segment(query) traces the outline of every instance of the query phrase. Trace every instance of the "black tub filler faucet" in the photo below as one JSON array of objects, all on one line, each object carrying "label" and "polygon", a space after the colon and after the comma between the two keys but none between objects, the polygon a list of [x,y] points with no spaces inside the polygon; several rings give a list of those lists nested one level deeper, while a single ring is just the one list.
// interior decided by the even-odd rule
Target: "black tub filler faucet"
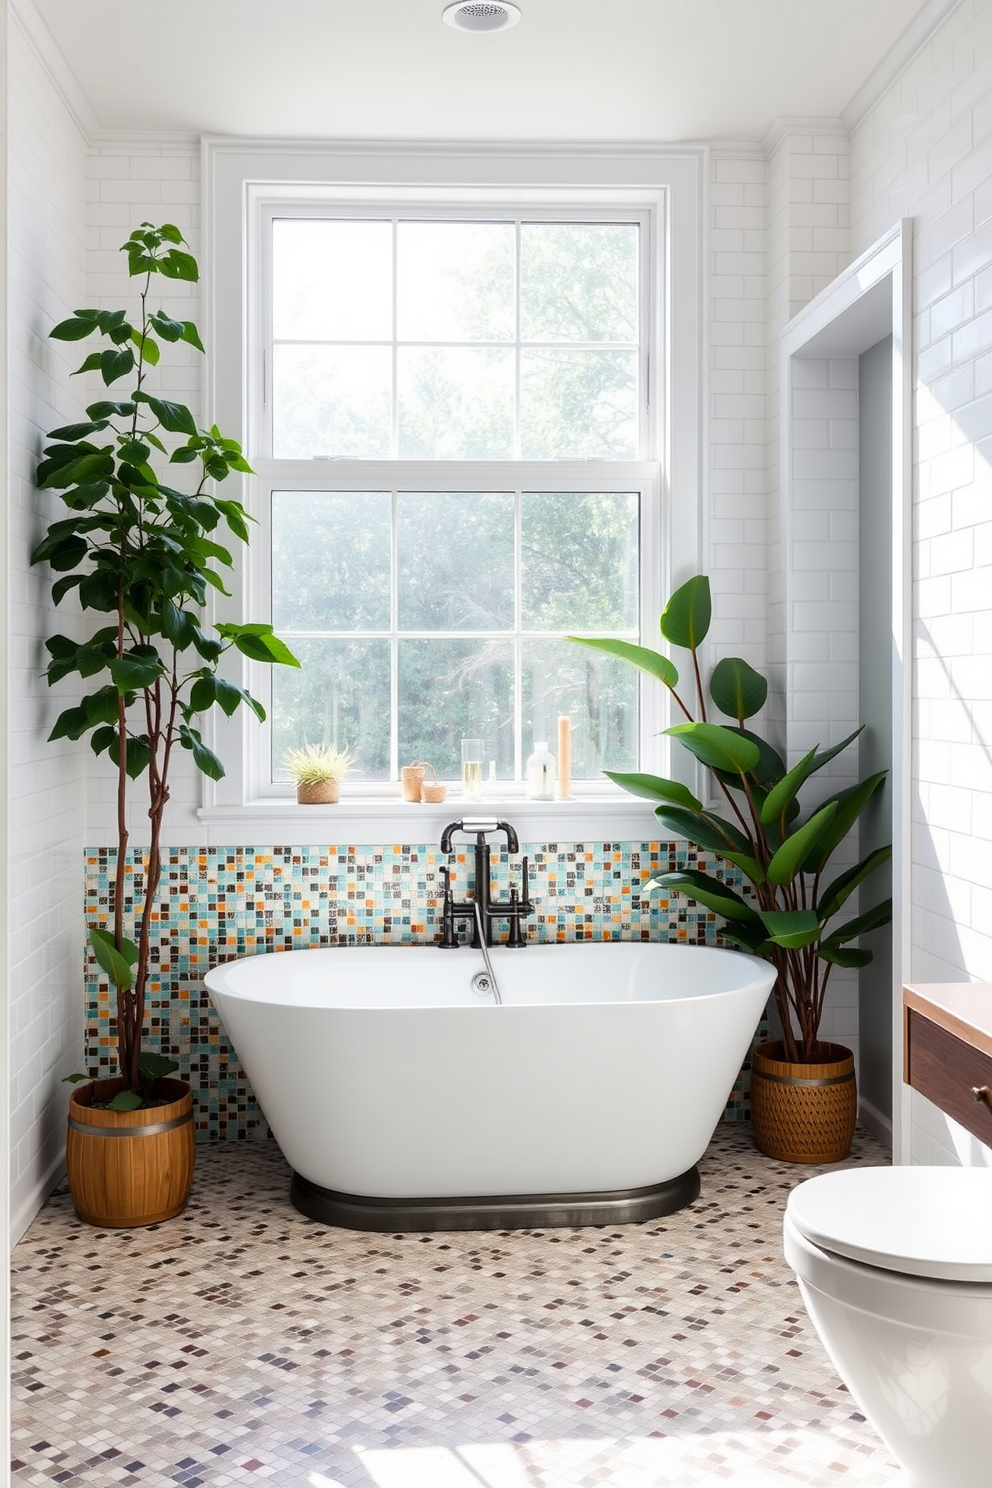
[{"label": "black tub filler faucet", "polygon": [[459,832],[475,837],[474,900],[455,901],[451,888],[451,873],[448,867],[441,868],[444,886],[443,909],[442,948],[457,948],[456,921],[468,920],[473,926],[472,946],[481,946],[480,925],[484,928],[485,945],[493,946],[493,921],[504,919],[509,922],[508,947],[523,948],[525,944],[521,931],[521,921],[535,912],[529,897],[528,858],[523,856],[521,890],[510,888],[508,901],[494,901],[492,897],[491,870],[491,851],[487,837],[501,833],[505,835],[507,852],[515,855],[519,850],[517,834],[508,823],[494,819],[468,818],[447,824],[443,831],[440,842],[441,852],[452,854],[454,833]]}]

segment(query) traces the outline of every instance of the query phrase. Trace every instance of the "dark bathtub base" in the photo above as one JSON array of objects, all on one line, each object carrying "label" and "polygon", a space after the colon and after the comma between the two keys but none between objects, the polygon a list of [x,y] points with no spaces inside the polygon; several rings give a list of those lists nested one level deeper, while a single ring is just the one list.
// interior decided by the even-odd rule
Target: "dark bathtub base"
[{"label": "dark bathtub base", "polygon": [[667,1215],[689,1205],[700,1193],[699,1171],[695,1166],[678,1177],[656,1185],[628,1190],[582,1193],[457,1198],[389,1199],[365,1197],[324,1189],[294,1172],[289,1196],[298,1211],[321,1223],[354,1230],[389,1233],[455,1230],[501,1230],[593,1226],[645,1221]]}]

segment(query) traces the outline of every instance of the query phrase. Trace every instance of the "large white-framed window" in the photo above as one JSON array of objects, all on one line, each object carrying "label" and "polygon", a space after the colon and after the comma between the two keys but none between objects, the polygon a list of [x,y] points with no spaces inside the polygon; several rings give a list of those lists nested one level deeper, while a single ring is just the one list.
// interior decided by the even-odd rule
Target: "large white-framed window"
[{"label": "large white-framed window", "polygon": [[[305,662],[302,674],[248,677],[270,710],[270,726],[258,731],[221,724],[216,744],[234,767],[203,803],[206,819],[252,814],[273,821],[289,795],[280,756],[303,732],[358,749],[359,768],[348,790],[351,813],[383,828],[398,801],[400,764],[431,757],[442,778],[457,779],[457,740],[467,732],[484,737],[484,797],[522,809],[524,762],[537,737],[551,737],[562,712],[576,717],[573,801],[554,803],[555,836],[573,836],[580,814],[617,820],[632,811],[601,776],[601,767],[633,768],[665,720],[661,698],[620,669],[556,640],[559,632],[650,636],[666,584],[697,567],[699,517],[701,158],[699,152],[563,152],[552,167],[535,152],[415,150],[313,146],[293,154],[212,140],[204,145],[213,357],[210,413],[239,432],[255,471],[244,496],[258,523],[231,610],[271,619]],[[240,276],[219,273],[219,262],[241,264]],[[681,264],[687,282],[673,295],[673,275]],[[602,272],[610,256],[622,291]],[[611,291],[594,304],[596,279]],[[579,261],[593,268],[582,286]]]}]

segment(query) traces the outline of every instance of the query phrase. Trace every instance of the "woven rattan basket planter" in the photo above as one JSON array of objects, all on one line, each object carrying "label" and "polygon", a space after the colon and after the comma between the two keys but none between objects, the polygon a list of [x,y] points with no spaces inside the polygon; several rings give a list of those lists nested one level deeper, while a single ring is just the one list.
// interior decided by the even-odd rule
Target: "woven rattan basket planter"
[{"label": "woven rattan basket planter", "polygon": [[826,1043],[819,1045],[823,1057],[819,1063],[793,1063],[785,1060],[781,1041],[757,1045],[752,1056],[751,1102],[754,1137],[759,1150],[773,1158],[800,1163],[836,1162],[847,1156],[852,1143],[857,1113],[857,1096],[853,1054],[846,1046]]}]

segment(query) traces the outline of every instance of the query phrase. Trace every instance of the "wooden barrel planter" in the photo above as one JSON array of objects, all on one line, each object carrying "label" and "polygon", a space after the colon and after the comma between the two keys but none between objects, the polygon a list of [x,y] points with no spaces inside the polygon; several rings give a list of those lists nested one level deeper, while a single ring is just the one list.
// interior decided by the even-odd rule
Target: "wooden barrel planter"
[{"label": "wooden barrel planter", "polygon": [[751,1102],[754,1138],[759,1150],[769,1156],[791,1162],[814,1164],[839,1161],[849,1154],[855,1128],[857,1112],[857,1095],[853,1053],[845,1046],[827,1043],[820,1044],[821,1060],[815,1063],[796,1063],[785,1060],[783,1043],[777,1041],[758,1045],[752,1055]]},{"label": "wooden barrel planter", "polygon": [[191,1089],[183,1080],[162,1077],[155,1088],[167,1099],[166,1103],[127,1112],[109,1111],[93,1103],[112,1099],[125,1083],[121,1078],[91,1083],[73,1091],[70,1100],[66,1160],[72,1198],[78,1218],[98,1227],[123,1228],[146,1226],[174,1217],[184,1209],[192,1182],[195,1148]]}]

